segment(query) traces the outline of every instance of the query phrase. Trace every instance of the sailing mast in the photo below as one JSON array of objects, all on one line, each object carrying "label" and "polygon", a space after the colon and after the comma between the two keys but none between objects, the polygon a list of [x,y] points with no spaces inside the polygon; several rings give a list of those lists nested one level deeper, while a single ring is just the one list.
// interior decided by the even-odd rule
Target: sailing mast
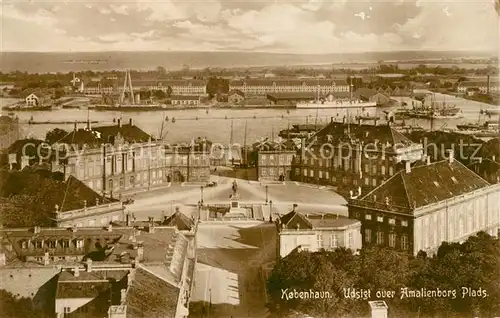
[{"label": "sailing mast", "polygon": [[[247,160],[246,162],[247,156],[247,122],[245,119],[244,141],[244,150],[245,154],[243,160],[243,164],[246,169]],[[247,180],[248,178],[248,173],[247,175]]]}]

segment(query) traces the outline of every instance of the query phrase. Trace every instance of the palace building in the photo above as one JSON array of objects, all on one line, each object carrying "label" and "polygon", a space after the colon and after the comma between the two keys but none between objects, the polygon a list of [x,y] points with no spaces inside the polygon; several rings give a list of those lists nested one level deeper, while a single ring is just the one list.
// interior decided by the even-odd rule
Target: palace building
[{"label": "palace building", "polygon": [[423,146],[413,142],[387,124],[376,125],[370,125],[358,123],[334,122],[333,118],[329,124],[314,135],[311,139],[304,141],[299,153],[292,162],[292,180],[325,185],[331,185],[337,188],[338,192],[345,195],[354,188],[360,188],[365,193],[381,184],[400,170],[404,168],[402,161],[416,162],[423,157]]},{"label": "palace building", "polygon": [[264,95],[274,93],[299,92],[318,92],[322,95],[325,95],[329,93],[342,92],[349,92],[349,85],[345,80],[331,79],[247,79],[243,80],[235,80],[230,82],[229,87],[230,90],[238,90],[242,92],[246,95]]},{"label": "palace building", "polygon": [[366,194],[352,196],[348,203],[349,217],[362,221],[363,246],[373,244],[393,248],[416,255],[421,250],[433,254],[442,242],[461,242],[480,231],[484,231],[497,237],[500,226],[500,184],[491,184],[453,158],[453,152],[449,152],[449,159],[433,163],[427,158],[427,162],[413,167],[407,161],[405,170],[398,172],[385,182]]}]

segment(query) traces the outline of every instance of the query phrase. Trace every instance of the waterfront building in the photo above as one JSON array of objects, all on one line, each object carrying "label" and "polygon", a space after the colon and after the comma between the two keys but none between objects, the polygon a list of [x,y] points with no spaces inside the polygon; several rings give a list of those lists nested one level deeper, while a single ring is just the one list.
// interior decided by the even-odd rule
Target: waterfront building
[{"label": "waterfront building", "polygon": [[238,104],[245,100],[245,94],[241,91],[237,89],[234,89],[228,93],[228,102],[231,104]]},{"label": "waterfront building", "polygon": [[460,93],[465,94],[472,89],[477,89],[480,93],[485,94],[492,92],[490,93],[500,93],[500,91],[499,82],[494,80],[492,81],[488,80],[482,81],[466,81],[460,82],[457,86],[457,92]]},{"label": "waterfront building", "polygon": [[303,142],[301,149],[295,157],[292,164],[292,180],[323,185],[332,185],[342,195],[347,196],[350,190],[360,187],[364,193],[378,186],[399,171],[404,168],[403,161],[417,162],[423,158],[423,145],[414,143],[393,128],[389,124],[371,125],[358,123],[334,122],[333,117],[331,122],[310,139]]},{"label": "waterfront building", "polygon": [[467,166],[475,172],[484,179],[493,184],[500,183],[500,162],[496,161],[495,155],[491,158],[480,158]]},{"label": "waterfront building", "polygon": [[19,118],[16,116],[0,116],[0,152],[2,152],[9,148],[13,143],[20,139],[21,135],[20,131]]},{"label": "waterfront building", "polygon": [[77,129],[76,124],[74,131],[66,136],[60,143],[66,143],[73,147],[78,146],[78,151],[71,151],[63,161],[53,162],[52,170],[62,172],[65,178],[73,176],[85,183],[92,189],[107,196],[115,196],[124,192],[131,192],[143,189],[150,189],[165,186],[171,182],[198,181],[206,178],[209,173],[208,153],[194,150],[188,150],[184,147],[167,147],[133,124],[131,118],[128,124],[123,124],[118,120],[116,125]]},{"label": "waterfront building", "polygon": [[295,144],[292,140],[285,140],[280,138],[278,141],[266,140],[254,144],[253,147],[257,154],[257,174],[258,180],[277,181],[281,181],[290,180],[290,176],[292,168],[292,162],[294,157],[297,153],[297,148]]},{"label": "waterfront building", "polygon": [[25,105],[28,107],[32,107],[41,106],[42,104],[40,97],[39,97],[33,93],[32,93],[25,97]]},{"label": "waterfront building", "polygon": [[349,92],[349,85],[345,80],[335,79],[247,79],[243,80],[238,80],[230,81],[229,86],[230,90],[239,90],[246,95],[264,95],[274,93],[297,92],[318,92],[323,95],[325,94],[339,92]]},{"label": "waterfront building", "polygon": [[322,250],[331,251],[341,247],[351,249],[354,251],[360,250],[362,245],[361,230],[361,222],[357,220],[330,214],[319,214],[313,215],[303,214],[296,211],[296,204],[292,211],[282,216],[276,221],[277,231],[277,256],[284,257],[299,247],[303,250],[314,252]]},{"label": "waterfront building", "polygon": [[170,97],[170,98],[172,105],[192,106],[191,107],[200,105],[200,96],[198,95],[175,95]]},{"label": "waterfront building", "polygon": [[492,185],[456,160],[451,151],[448,159],[433,163],[428,162],[413,167],[407,162],[404,170],[397,173],[385,182],[366,194],[352,196],[348,203],[349,217],[362,221],[363,246],[374,244],[407,252],[415,255],[422,250],[429,253],[434,253],[442,242],[462,242],[481,230],[497,237],[500,223],[500,184]]},{"label": "waterfront building", "polygon": [[190,80],[133,80],[134,89],[139,90],[158,90],[162,91],[166,93],[171,89],[171,94],[178,95],[189,95],[206,96],[206,88],[207,82],[203,80],[188,79]]},{"label": "waterfront building", "polygon": [[195,235],[194,231],[189,237],[174,226],[165,226],[151,218],[146,222],[129,221],[129,226],[118,226],[111,224],[104,227],[82,228],[4,228],[0,230],[0,288],[20,297],[35,298],[35,305],[58,317],[77,315],[97,317],[187,317],[196,263],[195,245],[190,243]]}]

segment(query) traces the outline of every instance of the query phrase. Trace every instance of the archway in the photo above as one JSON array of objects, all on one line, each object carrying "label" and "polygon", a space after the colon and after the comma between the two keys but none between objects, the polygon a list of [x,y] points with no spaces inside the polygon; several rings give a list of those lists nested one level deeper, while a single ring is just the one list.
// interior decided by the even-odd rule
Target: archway
[{"label": "archway", "polygon": [[173,174],[173,182],[184,182],[184,177],[180,171],[175,171]]}]

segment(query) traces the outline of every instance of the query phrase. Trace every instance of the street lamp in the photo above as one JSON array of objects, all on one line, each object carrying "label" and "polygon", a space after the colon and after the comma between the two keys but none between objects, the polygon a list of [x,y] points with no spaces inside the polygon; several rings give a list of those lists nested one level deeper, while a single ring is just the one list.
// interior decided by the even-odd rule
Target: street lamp
[{"label": "street lamp", "polygon": [[203,198],[203,195],[204,187],[202,186],[200,186],[201,194],[201,201],[200,202],[202,206],[204,202]]},{"label": "street lamp", "polygon": [[268,204],[268,185],[265,186],[266,194],[266,204]]},{"label": "street lamp", "polygon": [[269,221],[272,223],[273,222],[272,217],[272,208],[273,202],[272,200],[268,203],[270,203],[270,214]]}]

